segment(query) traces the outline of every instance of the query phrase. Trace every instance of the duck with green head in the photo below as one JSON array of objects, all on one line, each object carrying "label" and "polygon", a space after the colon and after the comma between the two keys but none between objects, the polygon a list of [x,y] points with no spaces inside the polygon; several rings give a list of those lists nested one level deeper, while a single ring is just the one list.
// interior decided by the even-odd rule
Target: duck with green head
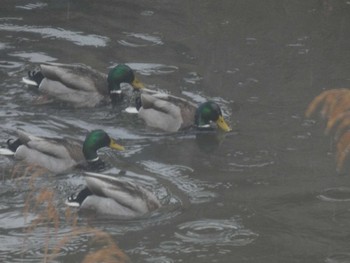
[{"label": "duck with green head", "polygon": [[134,89],[140,89],[144,87],[142,83],[136,78],[132,69],[128,66],[124,64],[120,64],[112,68],[107,75],[82,64],[70,64],[48,63],[46,64],[41,64],[38,71],[32,71],[28,72],[28,77],[23,78],[24,83],[37,87],[39,91],[49,98],[58,101],[67,103],[76,108],[83,107],[94,107],[100,104],[107,103],[110,99],[114,104],[121,100],[123,96],[120,85],[122,83],[127,83],[133,86]]},{"label": "duck with green head", "polygon": [[23,161],[30,164],[34,164],[44,168],[54,173],[61,173],[74,168],[79,167],[91,170],[99,169],[103,163],[97,154],[97,152],[100,148],[107,147],[118,150],[124,150],[124,147],[118,144],[103,130],[94,130],[88,133],[83,144],[71,139],[38,137],[23,131],[19,130],[17,132],[18,139],[14,140],[8,140],[8,149],[1,149],[0,154],[5,155],[13,155],[16,160]]},{"label": "duck with green head", "polygon": [[225,121],[220,108],[218,104],[212,101],[208,101],[203,103],[198,106],[182,98],[162,93],[154,93],[152,94],[142,93],[136,101],[136,107],[138,111],[138,116],[145,121],[148,126],[170,132],[174,132],[192,127],[193,126],[200,129],[203,128],[209,128],[214,122],[222,130],[226,132],[232,131],[231,129]]}]

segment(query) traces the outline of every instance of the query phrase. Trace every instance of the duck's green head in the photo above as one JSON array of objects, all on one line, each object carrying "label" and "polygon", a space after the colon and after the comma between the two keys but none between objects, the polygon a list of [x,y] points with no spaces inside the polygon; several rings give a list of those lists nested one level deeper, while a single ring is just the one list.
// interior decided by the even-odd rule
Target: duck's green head
[{"label": "duck's green head", "polygon": [[133,86],[134,89],[140,89],[144,88],[144,85],[136,78],[134,73],[132,69],[128,66],[124,64],[119,64],[110,70],[107,78],[109,91],[112,102],[114,102],[118,101],[121,97],[121,93],[120,84],[123,83],[127,83]]},{"label": "duck's green head", "polygon": [[203,127],[209,125],[213,122],[217,124],[219,128],[226,132],[231,131],[231,129],[225,121],[222,114],[220,107],[216,103],[211,101],[207,101],[207,102],[201,104],[197,109],[195,115],[195,125],[199,127]]},{"label": "duck's green head", "polygon": [[97,150],[104,147],[109,147],[113,149],[120,150],[124,150],[124,147],[116,143],[114,139],[110,138],[108,134],[105,131],[101,130],[93,130],[87,135],[83,145],[83,153],[85,157],[86,160],[91,162],[99,160],[98,159]]}]

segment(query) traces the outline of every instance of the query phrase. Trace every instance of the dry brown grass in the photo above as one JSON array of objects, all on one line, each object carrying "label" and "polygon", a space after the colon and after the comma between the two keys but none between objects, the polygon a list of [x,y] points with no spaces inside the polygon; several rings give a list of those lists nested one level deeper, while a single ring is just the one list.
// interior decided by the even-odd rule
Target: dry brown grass
[{"label": "dry brown grass", "polygon": [[87,255],[85,257],[83,261],[81,262],[86,263],[105,262],[116,263],[120,263],[129,262],[129,259],[127,255],[121,250],[119,248],[108,233],[95,229],[89,229],[93,234],[93,242],[95,243],[103,246],[104,247],[100,249],[93,252],[91,252]]},{"label": "dry brown grass", "polygon": [[317,112],[319,112],[326,121],[325,133],[328,135],[332,135],[336,143],[336,158],[337,170],[341,172],[344,171],[346,161],[349,157],[350,145],[350,90],[346,89],[332,89],[323,92],[319,95],[315,97],[313,101],[309,104],[305,114],[305,116],[309,118]]},{"label": "dry brown grass", "polygon": [[[46,187],[39,189],[34,185],[39,176],[47,176],[47,171],[41,169],[36,166],[28,166],[23,171],[23,167],[19,168],[15,167],[13,174],[16,180],[22,181],[25,177],[30,189],[25,200],[24,215],[27,219],[28,214],[31,213],[36,215],[35,219],[31,221],[30,225],[26,229],[27,234],[33,233],[38,227],[42,228],[46,228],[45,238],[44,257],[41,262],[50,262],[54,260],[62,249],[75,239],[78,239],[82,235],[86,235],[90,236],[91,243],[89,247],[96,247],[96,250],[88,252],[82,262],[86,263],[97,262],[109,262],[122,263],[129,262],[129,258],[117,245],[109,234],[105,232],[92,227],[82,226],[78,226],[78,218],[77,213],[72,211],[68,206],[65,209],[64,215],[60,215],[60,211],[58,207],[57,196],[53,189]],[[58,237],[57,233],[63,223],[65,228],[70,227],[71,231],[62,236]],[[22,171],[22,176],[17,175]]]}]

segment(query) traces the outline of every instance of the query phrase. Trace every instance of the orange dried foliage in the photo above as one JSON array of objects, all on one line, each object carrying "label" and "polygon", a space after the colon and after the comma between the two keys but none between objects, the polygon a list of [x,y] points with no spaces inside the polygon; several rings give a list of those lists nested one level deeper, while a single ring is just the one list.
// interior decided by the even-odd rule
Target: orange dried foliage
[{"label": "orange dried foliage", "polygon": [[89,253],[84,259],[82,262],[83,263],[108,262],[109,263],[124,263],[129,262],[129,257],[116,245],[111,236],[107,233],[96,229],[92,229],[94,235],[93,242],[102,244],[104,247],[94,252]]},{"label": "orange dried foliage", "polygon": [[331,89],[323,92],[319,95],[314,98],[314,99],[309,105],[305,113],[305,117],[310,117],[319,109],[321,116],[327,121],[325,131],[327,135],[333,133],[336,141],[336,148],[337,152],[336,155],[336,159],[337,167],[338,171],[342,171],[350,150],[350,90],[346,89]]},{"label": "orange dried foliage", "polygon": [[[36,217],[25,230],[27,234],[33,233],[37,227],[46,227],[44,254],[43,262],[52,262],[58,256],[60,251],[75,238],[80,238],[81,235],[92,235],[92,241],[97,247],[101,247],[101,249],[88,253],[83,260],[84,263],[97,262],[105,262],[124,263],[129,262],[129,258],[117,245],[111,236],[107,233],[92,227],[79,227],[77,213],[72,211],[68,206],[64,212],[64,218],[61,218],[60,211],[57,207],[54,190],[47,187],[38,189],[36,183],[39,176],[46,176],[51,173],[44,168],[36,165],[19,162],[14,167],[11,174],[11,178],[16,180],[19,183],[24,183],[29,187],[23,211],[25,219],[29,213],[36,214]],[[57,239],[57,233],[63,220],[65,225],[71,226],[71,231]],[[49,244],[54,244],[53,248],[49,248]],[[26,237],[23,245],[26,245]],[[52,242],[54,237],[55,244]]]},{"label": "orange dried foliage", "polygon": [[344,166],[344,163],[348,155],[350,148],[350,131],[348,131],[344,133],[339,139],[336,146],[337,150],[337,158],[336,156],[337,164],[337,169],[341,171]]},{"label": "orange dried foliage", "polygon": [[[105,262],[124,263],[129,262],[129,258],[116,244],[111,236],[107,233],[91,227],[79,227],[77,213],[73,212],[68,206],[65,210],[64,225],[71,225],[71,231],[58,239],[56,235],[60,226],[62,220],[59,213],[55,200],[55,192],[51,189],[47,188],[43,188],[39,190],[35,187],[35,179],[42,174],[35,172],[29,180],[30,191],[25,202],[24,214],[28,214],[30,211],[38,215],[31,223],[27,230],[28,234],[32,232],[38,227],[47,227],[43,262],[51,262],[58,256],[60,251],[75,238],[78,238],[82,235],[92,235],[92,242],[102,248],[86,255],[83,261],[84,263],[97,262]],[[53,248],[49,249],[49,244],[52,244],[52,237],[56,242]],[[31,171],[32,167],[29,167],[24,170],[27,172]],[[55,235],[52,235],[52,230],[54,231]]]},{"label": "orange dried foliage", "polygon": [[328,114],[332,111],[334,105],[336,105],[338,98],[345,94],[346,93],[350,91],[346,89],[333,89],[331,90],[325,91],[320,94],[320,95],[316,96],[312,102],[309,105],[306,111],[305,115],[308,119],[309,118],[313,115],[320,106],[323,106],[321,111],[320,111],[322,116],[326,118],[328,118]]}]

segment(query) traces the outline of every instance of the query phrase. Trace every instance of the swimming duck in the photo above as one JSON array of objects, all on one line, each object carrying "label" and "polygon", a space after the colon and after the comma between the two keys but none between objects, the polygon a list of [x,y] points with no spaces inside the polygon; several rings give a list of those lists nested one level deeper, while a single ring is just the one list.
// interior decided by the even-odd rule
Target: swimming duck
[{"label": "swimming duck", "polygon": [[136,89],[140,89],[144,87],[142,83],[136,78],[132,69],[128,66],[124,64],[120,64],[111,69],[107,75],[82,64],[72,64],[49,63],[45,64],[41,64],[39,71],[28,71],[28,77],[23,78],[23,82],[29,85],[38,87],[38,90],[50,98],[60,101],[68,103],[77,108],[82,107],[93,107],[104,102],[108,102],[108,96],[114,104],[121,100],[122,96],[122,92],[120,88],[120,83],[127,83],[131,85]]},{"label": "swimming duck", "polygon": [[102,130],[94,130],[87,134],[86,138],[83,145],[73,140],[65,139],[38,137],[23,131],[17,130],[18,139],[14,140],[8,140],[8,150],[6,151],[2,150],[0,153],[4,155],[13,155],[15,159],[24,161],[30,164],[36,164],[47,169],[52,172],[59,173],[69,170],[75,167],[79,167],[93,170],[100,168],[104,164],[97,154],[97,150],[103,147],[109,147],[118,150],[124,150],[124,147],[116,143],[114,139],[110,138],[106,132]]},{"label": "swimming duck", "polygon": [[160,203],[154,194],[143,187],[133,182],[127,181],[120,178],[116,178],[111,176],[97,173],[85,172],[85,179],[87,186],[76,195],[74,194],[69,197],[65,202],[68,206],[77,207],[81,209],[85,209],[94,210],[97,214],[101,214],[117,216],[124,219],[139,217],[160,207]]},{"label": "swimming duck", "polygon": [[194,126],[198,128],[208,128],[213,122],[216,123],[219,128],[226,132],[231,131],[231,129],[225,121],[220,108],[217,103],[210,101],[204,102],[198,106],[182,98],[163,93],[155,93],[143,92],[136,100],[136,108],[138,111],[138,116],[145,121],[148,126],[170,132],[174,132]]}]

